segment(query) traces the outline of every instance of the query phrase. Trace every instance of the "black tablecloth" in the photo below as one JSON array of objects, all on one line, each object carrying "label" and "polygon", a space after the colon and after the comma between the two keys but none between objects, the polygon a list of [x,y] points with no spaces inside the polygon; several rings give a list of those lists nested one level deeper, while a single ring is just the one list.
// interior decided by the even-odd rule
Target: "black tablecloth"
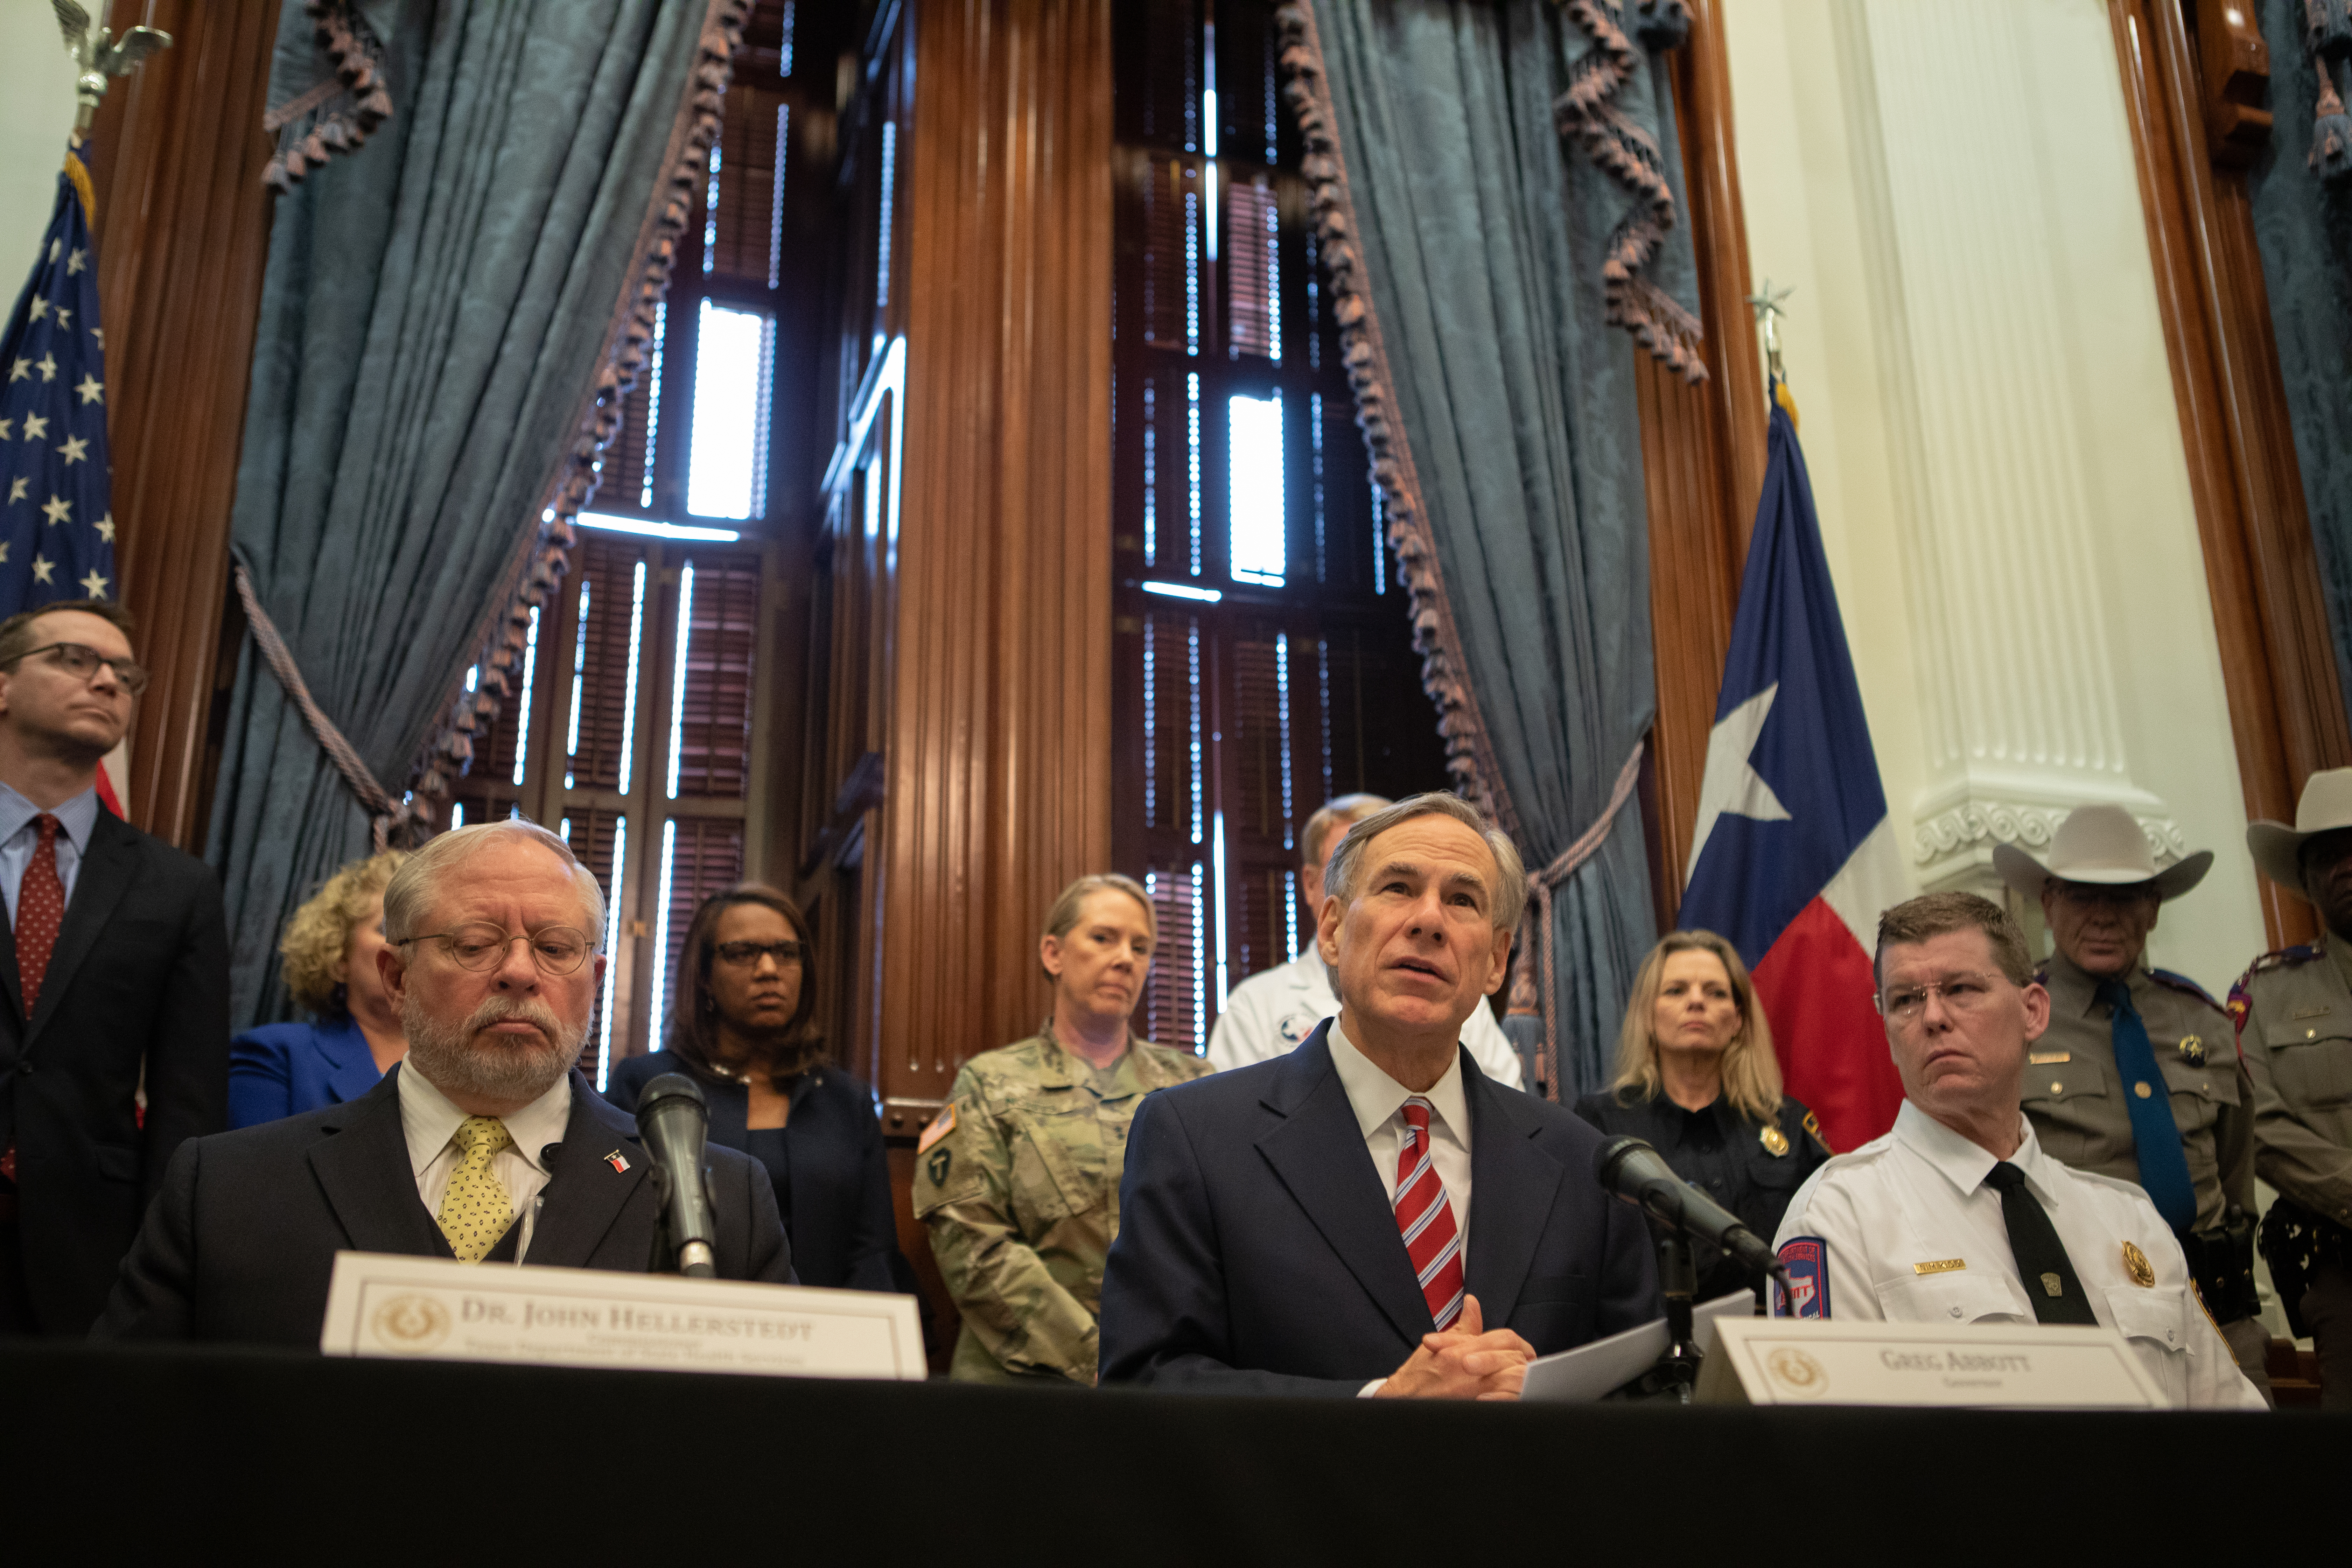
[{"label": "black tablecloth", "polygon": [[2278,1531],[2335,1531],[2352,1464],[2352,1419],[2315,1415],[2088,1415],[1250,1401],[1102,1392],[577,1371],[194,1349],[45,1347],[0,1344],[0,1556],[11,1561],[388,1561],[499,1568],[516,1562],[987,1563],[1433,1563],[1786,1561],[2121,1560],[2210,1563],[2293,1555]]}]

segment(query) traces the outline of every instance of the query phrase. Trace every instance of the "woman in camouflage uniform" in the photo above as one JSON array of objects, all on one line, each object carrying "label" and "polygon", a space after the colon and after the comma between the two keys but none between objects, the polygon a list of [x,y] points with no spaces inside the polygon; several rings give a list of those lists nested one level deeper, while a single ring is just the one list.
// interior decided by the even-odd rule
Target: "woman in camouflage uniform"
[{"label": "woman in camouflage uniform", "polygon": [[1145,889],[1126,876],[1083,876],[1065,889],[1049,912],[1040,944],[1041,963],[1054,985],[1053,1011],[1036,1036],[971,1058],[958,1074],[950,1102],[920,1139],[914,1187],[914,1213],[927,1226],[934,1254],[963,1320],[950,1373],[959,1380],[1000,1381],[1041,1378],[1091,1384],[1096,1381],[1100,1282],[1118,1218],[1118,1195],[1128,1131],[1140,1099],[1155,1089],[1204,1075],[1210,1066],[1192,1053],[1151,1045],[1131,1035],[1128,1023],[1142,994],[1157,938],[1156,919]]}]

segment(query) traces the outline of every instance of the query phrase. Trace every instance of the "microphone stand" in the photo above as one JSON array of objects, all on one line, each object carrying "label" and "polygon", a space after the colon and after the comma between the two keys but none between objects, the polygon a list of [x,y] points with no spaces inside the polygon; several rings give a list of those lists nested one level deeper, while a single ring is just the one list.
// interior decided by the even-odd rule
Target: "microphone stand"
[{"label": "microphone stand", "polygon": [[1702,1356],[1695,1342],[1694,1309],[1697,1280],[1689,1238],[1673,1227],[1654,1225],[1662,1295],[1670,1338],[1669,1351],[1652,1372],[1659,1393],[1671,1388],[1678,1403],[1691,1404]]}]

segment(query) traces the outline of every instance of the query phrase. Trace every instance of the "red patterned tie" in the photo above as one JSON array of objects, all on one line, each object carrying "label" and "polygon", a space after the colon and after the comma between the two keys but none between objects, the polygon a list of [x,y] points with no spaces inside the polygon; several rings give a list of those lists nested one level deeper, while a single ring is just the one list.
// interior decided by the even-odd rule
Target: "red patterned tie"
[{"label": "red patterned tie", "polygon": [[1464,1302],[1465,1277],[1459,1232],[1451,1202],[1433,1161],[1429,1127],[1432,1105],[1425,1098],[1409,1097],[1401,1107],[1408,1132],[1400,1154],[1394,1211],[1408,1253],[1436,1327],[1444,1331],[1460,1315]]},{"label": "red patterned tie", "polygon": [[67,900],[57,865],[56,843],[61,823],[53,816],[43,812],[35,818],[39,829],[39,840],[21,879],[14,931],[26,1019],[32,1018],[58,937]]}]

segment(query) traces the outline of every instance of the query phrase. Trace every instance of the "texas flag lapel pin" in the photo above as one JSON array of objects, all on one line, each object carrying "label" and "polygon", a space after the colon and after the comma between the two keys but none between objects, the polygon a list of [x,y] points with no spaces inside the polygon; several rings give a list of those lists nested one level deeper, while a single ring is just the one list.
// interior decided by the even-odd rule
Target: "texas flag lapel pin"
[{"label": "texas flag lapel pin", "polygon": [[604,1156],[605,1162],[610,1164],[616,1173],[625,1173],[630,1169],[630,1162],[616,1149]]}]

